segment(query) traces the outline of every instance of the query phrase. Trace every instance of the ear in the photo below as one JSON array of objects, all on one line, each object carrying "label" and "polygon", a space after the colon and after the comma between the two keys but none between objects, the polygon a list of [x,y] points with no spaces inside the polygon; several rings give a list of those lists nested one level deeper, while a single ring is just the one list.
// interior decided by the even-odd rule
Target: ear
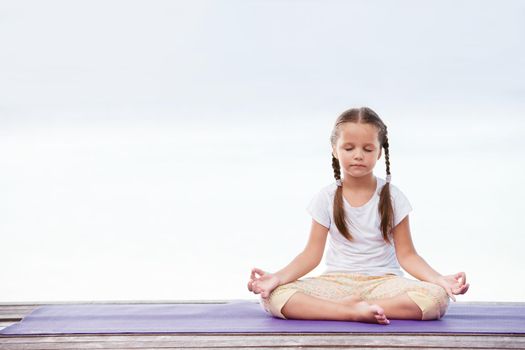
[{"label": "ear", "polygon": [[378,158],[378,161],[381,157],[383,148],[381,146],[378,156],[377,160]]}]

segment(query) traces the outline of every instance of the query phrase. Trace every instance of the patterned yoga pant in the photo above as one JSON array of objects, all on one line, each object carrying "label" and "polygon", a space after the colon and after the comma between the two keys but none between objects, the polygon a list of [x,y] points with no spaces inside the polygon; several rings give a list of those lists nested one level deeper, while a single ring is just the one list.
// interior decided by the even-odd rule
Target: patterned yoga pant
[{"label": "patterned yoga pant", "polygon": [[299,292],[324,299],[334,300],[353,295],[358,296],[364,300],[382,299],[395,297],[405,293],[422,309],[422,320],[431,320],[440,319],[445,313],[449,304],[449,296],[443,287],[432,283],[414,280],[392,274],[381,276],[371,276],[353,273],[332,272],[315,277],[301,279],[280,286],[273,290],[268,298],[260,298],[260,303],[264,310],[275,317],[287,319],[280,311],[294,293]]}]

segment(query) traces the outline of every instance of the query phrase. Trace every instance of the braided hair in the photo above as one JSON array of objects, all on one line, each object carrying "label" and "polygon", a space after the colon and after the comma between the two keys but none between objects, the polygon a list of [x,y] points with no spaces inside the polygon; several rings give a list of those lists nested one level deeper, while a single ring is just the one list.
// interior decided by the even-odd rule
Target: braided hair
[{"label": "braided hair", "polygon": [[[342,113],[336,120],[330,139],[332,147],[335,148],[338,139],[340,135],[340,125],[349,122],[375,125],[378,131],[378,138],[380,145],[385,150],[385,157],[387,180],[390,176],[389,144],[388,142],[387,127],[376,113],[371,109],[367,107],[353,108]],[[381,190],[378,208],[379,214],[381,219],[380,226],[383,238],[387,244],[391,244],[388,236],[393,228],[393,219],[394,215],[392,206],[389,181],[388,180]],[[339,231],[346,238],[351,241],[354,239],[348,229],[347,223],[345,219],[342,186],[337,186],[333,205],[334,221]],[[341,181],[341,171],[338,159],[332,153],[332,165],[335,179]]]}]

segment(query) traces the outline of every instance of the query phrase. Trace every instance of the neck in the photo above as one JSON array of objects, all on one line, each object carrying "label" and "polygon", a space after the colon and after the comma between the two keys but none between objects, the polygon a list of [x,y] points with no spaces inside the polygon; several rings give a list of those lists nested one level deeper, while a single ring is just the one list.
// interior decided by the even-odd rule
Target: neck
[{"label": "neck", "polygon": [[373,173],[371,173],[365,176],[356,178],[357,177],[346,176],[344,177],[342,182],[343,186],[343,188],[353,189],[360,188],[372,188],[376,186],[376,181],[377,181]]}]

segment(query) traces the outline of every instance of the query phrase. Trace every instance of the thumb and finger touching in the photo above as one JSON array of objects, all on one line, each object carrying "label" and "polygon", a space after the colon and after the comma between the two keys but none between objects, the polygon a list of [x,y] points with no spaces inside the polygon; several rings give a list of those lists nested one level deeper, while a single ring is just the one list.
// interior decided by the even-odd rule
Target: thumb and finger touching
[{"label": "thumb and finger touching", "polygon": [[466,274],[463,272],[458,272],[454,277],[458,282],[458,284],[461,279],[460,285],[465,285],[466,283]]},{"label": "thumb and finger touching", "polygon": [[255,273],[259,274],[261,276],[265,275],[265,271],[262,270],[258,268],[254,267],[252,270],[252,274]]}]

